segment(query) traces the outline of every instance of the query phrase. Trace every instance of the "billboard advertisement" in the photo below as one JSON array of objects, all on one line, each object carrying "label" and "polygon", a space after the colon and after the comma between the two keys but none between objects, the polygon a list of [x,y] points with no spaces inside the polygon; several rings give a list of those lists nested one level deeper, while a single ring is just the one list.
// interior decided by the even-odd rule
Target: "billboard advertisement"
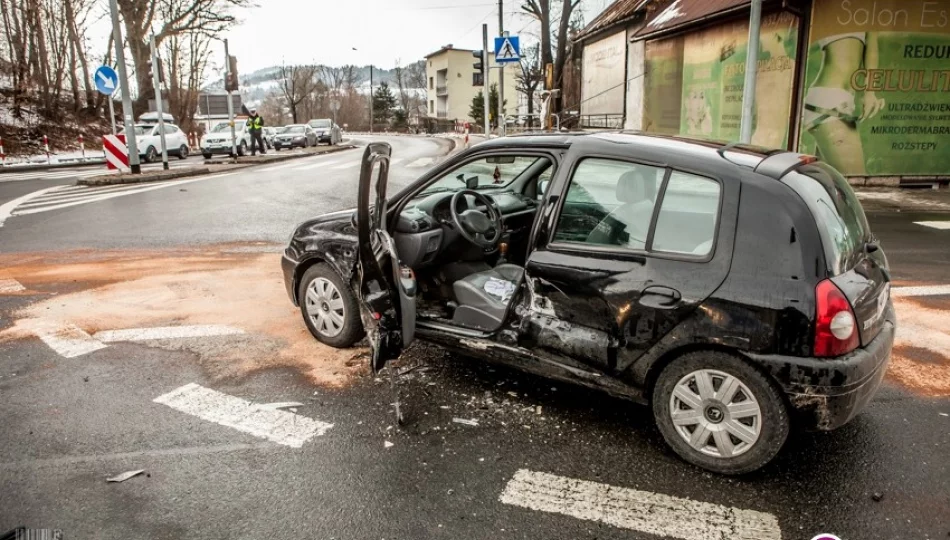
[{"label": "billboard advertisement", "polygon": [[583,50],[582,79],[582,93],[584,100],[581,104],[581,115],[620,115],[624,113],[626,53],[626,32],[622,31],[585,46]]},{"label": "billboard advertisement", "polygon": [[[739,136],[748,36],[748,21],[741,20],[690,33],[684,36],[647,43],[647,79],[645,83],[645,118],[656,119],[653,127],[645,123],[647,130],[729,141],[738,140]],[[785,148],[788,141],[788,128],[793,98],[792,91],[795,72],[795,55],[798,32],[798,19],[792,14],[782,12],[762,16],[752,143],[768,147]],[[675,116],[670,112],[674,105],[670,100],[675,100]]]},{"label": "billboard advertisement", "polygon": [[817,0],[814,5],[807,57],[799,151],[818,154],[846,175],[934,175],[950,173],[950,12],[950,0]]}]

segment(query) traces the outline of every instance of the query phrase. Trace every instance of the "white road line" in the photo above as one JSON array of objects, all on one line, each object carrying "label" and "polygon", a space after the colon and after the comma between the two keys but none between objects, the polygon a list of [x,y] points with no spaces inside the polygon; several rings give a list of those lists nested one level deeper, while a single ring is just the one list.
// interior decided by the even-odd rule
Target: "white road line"
[{"label": "white road line", "polygon": [[430,157],[422,157],[424,158],[419,158],[413,161],[406,165],[407,168],[421,167],[425,167],[431,165],[434,159]]},{"label": "white road line", "polygon": [[127,195],[141,193],[208,179],[212,177],[210,177],[196,179],[175,181],[154,185],[143,185],[141,189],[124,191],[88,197],[81,200],[41,207],[22,210],[16,210],[12,213],[17,216],[26,215],[42,212],[56,210],[89,203],[97,202]]},{"label": "white road line", "polygon": [[0,279],[0,294],[5,294],[19,292],[24,291],[25,287],[16,280],[14,279]]},{"label": "white road line", "polygon": [[312,163],[297,167],[291,170],[298,171],[308,170],[320,167],[328,167],[339,163],[341,162],[337,160],[327,162],[321,161],[316,163]]},{"label": "white road line", "polygon": [[142,183],[118,187],[100,188],[88,188],[84,191],[73,191],[65,193],[59,191],[55,191],[36,198],[21,205],[19,209],[42,205],[48,205],[54,203],[60,203],[71,202],[77,200],[84,200],[90,197],[102,195],[109,193],[139,190],[143,187]]},{"label": "white road line", "polygon": [[338,165],[331,168],[334,170],[339,170],[353,168],[360,164],[356,162],[351,162],[346,164]]},{"label": "white road line", "polygon": [[321,436],[334,425],[282,410],[262,408],[246,400],[225,394],[191,383],[156,398],[154,402],[166,405],[178,411],[280,444],[299,449],[306,441],[315,436]]},{"label": "white road line", "polygon": [[563,477],[523,469],[516,472],[500,496],[501,503],[547,512],[562,514],[580,519],[601,522],[617,527],[634,530],[654,535],[689,540],[706,540],[724,538],[732,540],[781,540],[781,532],[776,517],[772,514],[723,506],[660,494]]},{"label": "white road line", "polygon": [[174,339],[231,335],[236,335],[245,333],[241,329],[223,325],[192,325],[187,326],[140,328],[101,331],[95,334],[94,338],[105,343],[129,341],[140,341],[164,339]]},{"label": "white road line", "polygon": [[932,286],[921,286],[893,287],[891,290],[891,297],[912,297],[931,296],[950,295],[950,285],[936,285]]},{"label": "white road line", "polygon": [[897,327],[896,341],[904,346],[924,348],[949,358],[950,356],[950,335],[935,329],[908,323],[900,322]]},{"label": "white road line", "polygon": [[950,221],[921,221],[919,222],[914,222],[915,224],[931,228],[942,230],[950,230]]},{"label": "white road line", "polygon": [[72,324],[58,325],[49,321],[26,321],[27,327],[48,346],[60,355],[66,358],[72,358],[90,353],[108,346],[95,339],[81,329]]},{"label": "white road line", "polygon": [[10,217],[15,209],[20,205],[34,198],[42,195],[57,188],[59,186],[55,186],[31,193],[10,201],[0,206],[0,227],[2,227],[6,219]]}]

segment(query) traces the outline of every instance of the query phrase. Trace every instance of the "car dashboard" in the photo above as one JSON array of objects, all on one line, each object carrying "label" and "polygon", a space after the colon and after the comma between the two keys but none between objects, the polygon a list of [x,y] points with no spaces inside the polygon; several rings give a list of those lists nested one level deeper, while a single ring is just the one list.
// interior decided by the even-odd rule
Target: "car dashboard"
[{"label": "car dashboard", "polygon": [[[451,201],[455,192],[440,192],[423,197],[404,208],[397,221],[395,239],[400,258],[403,264],[412,268],[420,268],[436,262],[440,252],[457,240],[463,241],[457,231],[451,217]],[[483,193],[501,214],[506,228],[510,230],[512,221],[521,216],[533,216],[538,203],[529,197],[510,191],[493,191]],[[484,205],[476,204],[475,197],[466,197],[466,206],[458,211],[472,208],[484,210]]]}]

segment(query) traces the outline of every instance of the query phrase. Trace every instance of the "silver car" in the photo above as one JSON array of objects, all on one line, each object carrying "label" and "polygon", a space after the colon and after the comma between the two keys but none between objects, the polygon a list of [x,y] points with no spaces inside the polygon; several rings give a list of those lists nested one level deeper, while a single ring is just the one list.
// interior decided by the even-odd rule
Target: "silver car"
[{"label": "silver car", "polygon": [[283,148],[292,148],[299,147],[306,148],[311,146],[315,146],[318,144],[316,135],[309,125],[303,124],[296,124],[286,126],[280,129],[275,136],[273,145],[275,152]]},{"label": "silver car", "polygon": [[330,145],[338,145],[342,140],[341,130],[338,125],[330,119],[313,119],[307,123],[314,131],[317,136],[318,143],[327,143]]}]

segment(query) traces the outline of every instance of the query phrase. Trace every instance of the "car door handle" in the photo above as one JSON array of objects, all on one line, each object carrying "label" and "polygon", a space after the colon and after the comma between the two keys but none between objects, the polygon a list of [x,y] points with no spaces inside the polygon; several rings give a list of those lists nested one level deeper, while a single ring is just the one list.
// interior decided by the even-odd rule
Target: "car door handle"
[{"label": "car door handle", "polygon": [[675,307],[680,301],[682,297],[680,292],[672,288],[661,286],[651,286],[642,291],[640,299],[640,304],[649,307],[664,309],[669,309]]}]

